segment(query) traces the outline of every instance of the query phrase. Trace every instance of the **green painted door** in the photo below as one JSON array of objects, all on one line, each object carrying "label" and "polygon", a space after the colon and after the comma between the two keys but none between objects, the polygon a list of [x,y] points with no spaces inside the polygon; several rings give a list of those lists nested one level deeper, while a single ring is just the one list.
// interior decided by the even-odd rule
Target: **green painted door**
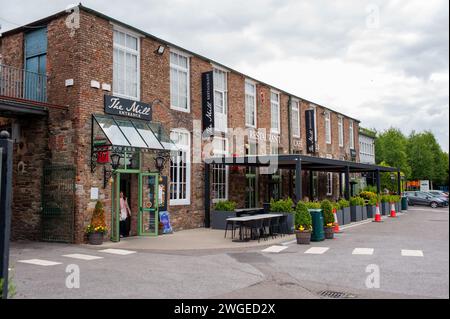
[{"label": "green painted door", "polygon": [[113,175],[112,194],[112,198],[111,221],[111,242],[120,242],[120,229],[119,231],[120,223],[120,173],[116,173]]},{"label": "green painted door", "polygon": [[138,229],[138,235],[143,236],[158,236],[159,214],[158,208],[159,206],[158,200],[159,178],[159,174],[155,173],[139,173],[139,206]]}]

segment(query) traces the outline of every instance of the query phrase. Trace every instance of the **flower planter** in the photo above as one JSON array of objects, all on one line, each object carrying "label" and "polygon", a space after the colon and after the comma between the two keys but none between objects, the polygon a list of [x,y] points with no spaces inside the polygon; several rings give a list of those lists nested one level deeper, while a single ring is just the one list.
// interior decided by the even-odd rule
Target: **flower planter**
[{"label": "flower planter", "polygon": [[211,211],[211,227],[212,229],[225,230],[226,226],[226,221],[228,218],[237,217],[236,212],[234,211]]},{"label": "flower planter", "polygon": [[337,218],[338,222],[339,225],[343,225],[344,221],[343,220],[343,211],[340,209],[336,211]]},{"label": "flower planter", "polygon": [[366,220],[368,217],[368,215],[367,206],[363,206],[362,209],[362,220]]},{"label": "flower planter", "polygon": [[343,223],[341,224],[345,225],[350,223],[351,221],[351,212],[350,207],[345,207],[343,210]]},{"label": "flower planter", "polygon": [[350,207],[351,215],[351,222],[358,222],[362,220],[362,215],[363,217],[362,211],[362,207],[360,206],[352,206]]},{"label": "flower planter", "polygon": [[369,206],[365,207],[367,208],[367,218],[374,218],[376,213],[376,206]]},{"label": "flower planter", "polygon": [[388,215],[390,212],[390,208],[389,203],[386,202],[382,202],[381,205],[380,210],[381,208],[381,214],[384,215]]},{"label": "flower planter", "polygon": [[296,238],[297,240],[297,244],[305,245],[309,245],[311,240],[311,231],[301,231],[295,230]]},{"label": "flower planter", "polygon": [[333,239],[334,237],[334,229],[331,227],[325,227],[325,239]]},{"label": "flower planter", "polygon": [[103,240],[104,234],[102,233],[95,232],[93,233],[88,234],[88,238],[89,244],[94,245],[101,245],[103,244]]}]

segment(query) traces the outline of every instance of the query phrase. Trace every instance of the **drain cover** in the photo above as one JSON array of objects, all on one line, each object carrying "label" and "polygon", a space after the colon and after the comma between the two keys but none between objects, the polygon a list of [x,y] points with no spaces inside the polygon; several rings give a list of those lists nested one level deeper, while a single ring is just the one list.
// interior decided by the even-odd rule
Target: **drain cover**
[{"label": "drain cover", "polygon": [[339,292],[326,290],[324,291],[319,292],[319,295],[323,297],[335,299],[356,298],[354,297],[356,296],[343,292]]}]

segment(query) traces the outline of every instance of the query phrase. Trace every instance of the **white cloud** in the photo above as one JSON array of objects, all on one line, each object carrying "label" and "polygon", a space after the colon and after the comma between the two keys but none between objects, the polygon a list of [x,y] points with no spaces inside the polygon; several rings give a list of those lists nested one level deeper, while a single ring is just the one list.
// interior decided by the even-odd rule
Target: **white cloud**
[{"label": "white cloud", "polygon": [[[449,62],[449,33],[448,29],[449,3],[445,0],[374,0],[370,1],[352,0],[331,1],[327,0],[308,1],[304,0],[247,0],[243,1],[183,0],[152,1],[84,0],[83,4],[129,24],[234,68],[305,98],[310,99],[362,120],[362,125],[380,130],[393,126],[399,127],[405,132],[425,130],[433,131],[444,149],[449,150]],[[46,0],[23,1],[14,3],[6,0],[0,0],[0,18],[20,24],[35,20],[65,8],[66,3]],[[379,13],[377,28],[367,28],[368,8],[376,8]],[[3,29],[14,27],[2,20]]]}]

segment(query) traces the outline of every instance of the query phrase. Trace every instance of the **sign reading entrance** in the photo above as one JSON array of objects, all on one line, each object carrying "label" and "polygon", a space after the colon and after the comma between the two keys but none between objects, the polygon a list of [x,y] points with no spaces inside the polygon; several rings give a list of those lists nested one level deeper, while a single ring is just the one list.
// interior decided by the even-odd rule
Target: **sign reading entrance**
[{"label": "sign reading entrance", "polygon": [[202,128],[204,133],[204,137],[208,137],[214,135],[214,99],[213,76],[213,71],[202,73]]},{"label": "sign reading entrance", "polygon": [[310,153],[316,153],[315,132],[315,123],[314,110],[306,110],[305,112],[306,124],[306,132],[307,152]]},{"label": "sign reading entrance", "polygon": [[144,103],[114,96],[104,95],[104,111],[108,114],[117,115],[135,118],[148,121],[152,121],[152,110],[151,105]]}]

